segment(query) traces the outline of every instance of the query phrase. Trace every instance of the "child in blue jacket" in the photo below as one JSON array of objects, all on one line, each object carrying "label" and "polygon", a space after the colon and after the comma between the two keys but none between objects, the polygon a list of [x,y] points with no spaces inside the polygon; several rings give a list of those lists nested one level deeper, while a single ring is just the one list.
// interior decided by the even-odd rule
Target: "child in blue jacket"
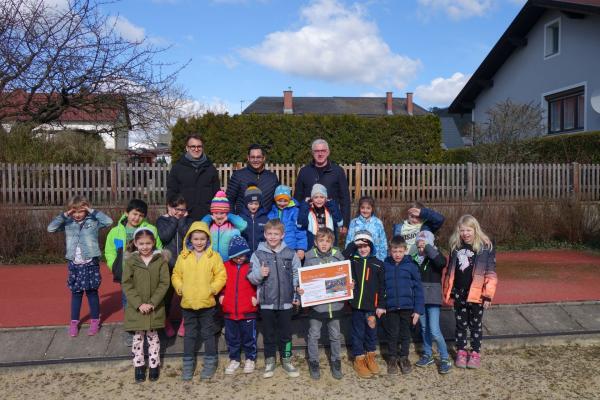
[{"label": "child in blue jacket", "polygon": [[241,217],[230,212],[230,205],[225,193],[220,190],[211,201],[210,214],[206,215],[201,221],[206,223],[209,227],[211,236],[212,245],[212,249],[216,251],[220,254],[223,261],[229,260],[228,250],[231,239],[235,236],[241,236],[241,232],[245,230],[247,225],[246,221]]},{"label": "child in blue jacket", "polygon": [[435,234],[441,227],[445,219],[443,215],[429,208],[425,208],[423,204],[419,202],[413,202],[407,212],[407,219],[398,224],[394,224],[392,236],[401,236],[406,241],[408,248],[408,254],[413,256],[417,253],[416,240],[417,234],[421,231],[429,231]]},{"label": "child in blue jacket", "polygon": [[242,232],[242,236],[247,242],[251,250],[251,254],[256,251],[260,242],[264,241],[264,225],[269,221],[268,211],[261,207],[262,199],[262,190],[255,185],[256,184],[250,183],[244,193],[244,207],[240,209],[240,216],[247,222],[247,228]]},{"label": "child in blue jacket", "polygon": [[284,185],[279,185],[275,191],[274,197],[275,203],[268,215],[269,220],[278,219],[284,224],[285,232],[284,241],[287,247],[295,251],[300,260],[304,260],[304,254],[307,249],[307,238],[306,231],[298,228],[298,216],[299,210],[297,205],[297,201],[292,198],[291,193],[291,188]]}]

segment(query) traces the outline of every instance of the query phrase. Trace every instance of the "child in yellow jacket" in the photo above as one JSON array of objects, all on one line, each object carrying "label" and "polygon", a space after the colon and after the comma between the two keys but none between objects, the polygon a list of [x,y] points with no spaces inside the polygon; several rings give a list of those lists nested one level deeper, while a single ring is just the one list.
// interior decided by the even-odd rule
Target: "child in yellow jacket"
[{"label": "child in yellow jacket", "polygon": [[201,373],[201,379],[210,379],[216,371],[218,362],[217,345],[214,333],[214,318],[216,311],[216,302],[215,297],[224,287],[227,279],[226,272],[221,256],[211,248],[211,238],[210,231],[206,223],[197,221],[192,223],[183,241],[184,247],[178,258],[173,271],[172,282],[175,291],[182,297],[181,301],[182,313],[185,329],[182,380],[191,380],[194,372],[196,342],[200,333],[205,345],[204,365]]}]

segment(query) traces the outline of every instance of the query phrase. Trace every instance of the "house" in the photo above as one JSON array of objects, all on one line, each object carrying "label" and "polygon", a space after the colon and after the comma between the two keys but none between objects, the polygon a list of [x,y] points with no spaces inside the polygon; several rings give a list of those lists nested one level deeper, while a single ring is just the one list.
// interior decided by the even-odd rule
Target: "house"
[{"label": "house", "polygon": [[[89,105],[78,107],[69,107],[59,115],[57,119],[51,122],[40,124],[33,131],[51,133],[65,131],[97,132],[105,142],[106,148],[125,151],[128,149],[129,135],[131,124],[126,103],[121,99],[116,99],[111,95],[102,96],[101,100],[99,95],[90,95]],[[15,122],[23,122],[31,120],[29,114],[21,111],[27,102],[28,94],[21,90],[2,94],[2,127],[9,132]],[[40,109],[51,101],[56,101],[53,95],[42,93],[35,93],[30,102],[29,109]]]},{"label": "house", "polygon": [[517,103],[539,105],[544,115],[544,130],[540,135],[548,135],[587,131],[600,130],[600,0],[528,0],[524,6],[449,107],[450,113],[469,114],[474,123],[486,123],[486,111],[507,99]]}]

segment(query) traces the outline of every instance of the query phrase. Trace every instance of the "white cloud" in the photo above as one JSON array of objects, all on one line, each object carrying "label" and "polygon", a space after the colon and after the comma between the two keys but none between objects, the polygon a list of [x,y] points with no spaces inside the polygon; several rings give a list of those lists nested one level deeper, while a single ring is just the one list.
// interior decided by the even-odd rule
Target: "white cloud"
[{"label": "white cloud", "polygon": [[115,31],[123,37],[124,39],[136,42],[139,42],[145,39],[146,36],[144,28],[137,26],[129,21],[129,20],[122,16],[110,16],[107,21],[110,26],[114,26]]},{"label": "white cloud", "polygon": [[447,78],[439,77],[434,79],[427,85],[419,85],[415,90],[415,94],[416,102],[424,106],[448,106],[454,99],[467,82],[470,77],[459,72],[455,72],[451,77]]},{"label": "white cloud", "polygon": [[382,88],[403,88],[415,75],[422,63],[418,60],[394,53],[380,36],[377,25],[366,18],[364,10],[358,5],[346,7],[336,0],[317,0],[301,9],[301,16],[304,26],[297,30],[278,31],[268,34],[261,44],[240,50],[242,57],[278,71],[298,76],[333,81],[367,84]]},{"label": "white cloud", "polygon": [[494,5],[494,0],[418,0],[420,11],[426,15],[440,11],[446,13],[451,19],[456,20],[464,19],[472,17],[480,17],[486,14]]},{"label": "white cloud", "polygon": [[385,96],[374,92],[366,92],[361,94],[360,97],[383,97]]}]

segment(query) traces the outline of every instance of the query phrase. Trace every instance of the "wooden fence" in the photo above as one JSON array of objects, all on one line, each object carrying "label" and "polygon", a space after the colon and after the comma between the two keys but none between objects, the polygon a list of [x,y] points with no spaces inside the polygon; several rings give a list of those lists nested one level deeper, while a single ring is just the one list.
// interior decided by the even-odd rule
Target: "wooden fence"
[{"label": "wooden fence", "polygon": [[[346,173],[352,197],[356,199],[362,195],[371,195],[377,199],[401,202],[420,200],[430,202],[550,200],[574,197],[583,200],[600,201],[600,165],[573,164],[433,164],[370,165],[357,163],[353,165],[341,165]],[[141,198],[152,204],[164,204],[169,166],[162,164],[129,164],[113,163],[109,166],[53,164],[12,164],[0,163],[0,204],[63,205],[75,192],[87,196],[93,204],[120,204],[132,198]],[[267,167],[278,175],[283,184],[294,186],[299,166],[291,164],[267,165]],[[217,165],[222,186],[226,186],[233,171],[243,165],[239,163]]]}]

